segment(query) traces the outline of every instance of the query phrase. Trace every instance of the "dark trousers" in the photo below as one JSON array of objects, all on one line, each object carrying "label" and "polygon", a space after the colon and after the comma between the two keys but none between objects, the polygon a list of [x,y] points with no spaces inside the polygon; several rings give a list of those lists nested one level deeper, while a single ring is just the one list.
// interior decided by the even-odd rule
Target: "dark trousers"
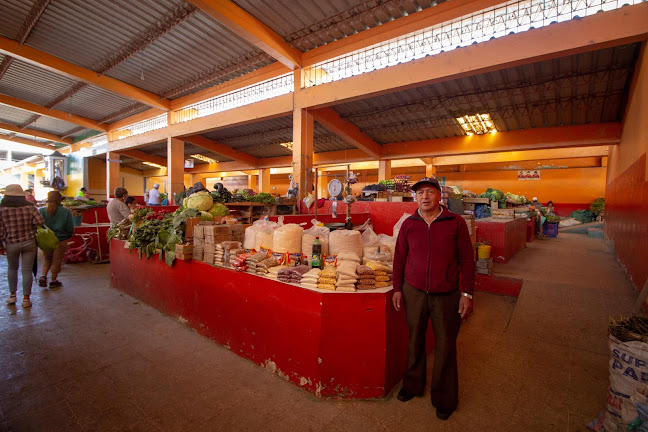
[{"label": "dark trousers", "polygon": [[409,329],[409,341],[407,359],[407,368],[403,378],[403,387],[415,395],[423,395],[426,384],[426,359],[425,344],[428,322],[431,318],[435,341],[434,363],[430,390],[432,403],[436,408],[456,410],[458,402],[458,375],[456,341],[461,323],[461,319],[458,312],[460,296],[460,291],[456,290],[450,293],[436,294],[428,294],[413,287],[405,281],[403,288],[403,296],[407,322]]}]

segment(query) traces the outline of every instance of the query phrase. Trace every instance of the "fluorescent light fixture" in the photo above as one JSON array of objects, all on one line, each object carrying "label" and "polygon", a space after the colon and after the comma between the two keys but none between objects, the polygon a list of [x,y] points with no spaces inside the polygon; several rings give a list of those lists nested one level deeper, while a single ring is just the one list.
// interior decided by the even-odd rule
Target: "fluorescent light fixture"
[{"label": "fluorescent light fixture", "polygon": [[150,162],[144,161],[143,164],[154,167],[161,168],[166,168],[165,166]]},{"label": "fluorescent light fixture", "polygon": [[292,151],[293,149],[293,142],[283,142],[285,143],[280,143],[279,145],[288,149]]},{"label": "fluorescent light fixture", "polygon": [[486,113],[478,114],[480,113],[472,115],[465,115],[461,117],[457,117],[456,120],[464,132],[469,136],[475,134],[479,135],[489,133],[496,133],[497,131],[490,115]]},{"label": "fluorescent light fixture", "polygon": [[214,159],[204,156],[200,154],[192,154],[191,157],[208,163],[217,163],[218,161]]}]

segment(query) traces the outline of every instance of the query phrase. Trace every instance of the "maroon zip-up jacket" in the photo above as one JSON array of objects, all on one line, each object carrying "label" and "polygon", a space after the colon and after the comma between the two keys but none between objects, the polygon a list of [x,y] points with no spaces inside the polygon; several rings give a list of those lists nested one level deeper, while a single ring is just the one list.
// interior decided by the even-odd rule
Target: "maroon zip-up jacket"
[{"label": "maroon zip-up jacket", "polygon": [[402,291],[404,280],[415,288],[428,293],[439,293],[455,291],[461,284],[461,291],[472,295],[475,281],[475,264],[473,247],[466,223],[460,215],[451,213],[446,206],[441,206],[443,212],[430,226],[420,215],[418,211],[404,221],[399,232],[396,245],[393,270],[393,284],[395,292]]}]

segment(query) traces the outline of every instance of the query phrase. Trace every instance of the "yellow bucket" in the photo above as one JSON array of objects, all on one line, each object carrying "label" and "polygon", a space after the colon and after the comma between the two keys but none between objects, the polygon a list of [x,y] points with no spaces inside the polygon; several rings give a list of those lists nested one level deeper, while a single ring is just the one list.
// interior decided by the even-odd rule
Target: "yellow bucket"
[{"label": "yellow bucket", "polygon": [[478,248],[478,258],[481,259],[486,259],[490,258],[491,250],[491,246],[489,245],[479,245]]}]

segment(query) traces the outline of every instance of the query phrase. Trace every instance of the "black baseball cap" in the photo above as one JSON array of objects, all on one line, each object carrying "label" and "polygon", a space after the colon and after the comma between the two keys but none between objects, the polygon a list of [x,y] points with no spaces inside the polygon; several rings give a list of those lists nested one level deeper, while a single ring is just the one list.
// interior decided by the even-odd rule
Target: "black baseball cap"
[{"label": "black baseball cap", "polygon": [[428,185],[432,186],[440,191],[441,191],[441,188],[436,178],[430,177],[425,177],[415,183],[412,187],[412,191],[416,192],[418,188],[424,185]]}]

